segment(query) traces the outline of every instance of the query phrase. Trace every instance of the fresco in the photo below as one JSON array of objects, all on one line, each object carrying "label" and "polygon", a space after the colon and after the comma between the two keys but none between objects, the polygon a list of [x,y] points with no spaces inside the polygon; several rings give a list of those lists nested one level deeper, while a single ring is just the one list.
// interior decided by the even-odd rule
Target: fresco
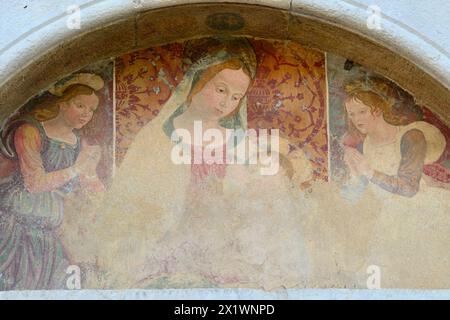
[{"label": "fresco", "polygon": [[[306,49],[295,43],[273,42],[261,40],[250,40],[258,60],[257,76],[248,90],[247,97],[249,102],[247,114],[249,128],[278,128],[283,136],[287,138],[304,151],[312,167],[310,179],[326,181],[328,176],[327,171],[326,97],[324,65],[325,61],[323,55],[315,51]],[[191,62],[183,54],[184,45],[180,43],[175,43],[166,46],[151,48],[126,55],[116,60],[117,143],[116,153],[117,165],[120,164],[127,149],[139,129],[149,121],[156,117],[164,104],[169,98],[173,89],[178,85]]]},{"label": "fresco", "polygon": [[256,288],[268,291],[289,288],[367,288],[371,270],[378,270],[383,288],[449,288],[450,270],[449,202],[450,176],[450,129],[425,106],[418,104],[412,96],[390,81],[346,59],[303,47],[296,42],[242,38],[219,37],[190,40],[140,50],[84,68],[60,80],[43,93],[35,97],[1,124],[0,201],[0,290],[94,288],[98,289],[225,288]]},{"label": "fresco", "polygon": [[66,283],[66,270],[70,264],[70,253],[64,248],[68,234],[60,233],[64,228],[64,220],[70,220],[70,215],[80,213],[70,208],[74,204],[78,204],[94,194],[103,192],[111,180],[112,164],[112,67],[112,63],[100,63],[60,81],[46,92],[33,99],[16,114],[7,121],[2,130],[2,144],[0,197],[1,201],[0,246],[0,290],[50,289],[64,288]]},{"label": "fresco", "polygon": [[450,240],[448,234],[450,218],[449,188],[450,184],[449,147],[450,131],[426,106],[418,105],[412,96],[390,81],[339,57],[328,56],[328,65],[330,104],[331,177],[340,187],[340,196],[352,203],[379,203],[378,210],[365,209],[373,214],[372,229],[367,244],[366,263],[379,266],[383,270],[385,287],[448,287],[449,246]]},{"label": "fresco", "polygon": [[[301,202],[303,190],[316,180],[327,181],[326,103],[324,55],[291,43],[241,39],[204,39],[136,52],[120,58],[116,61],[117,93],[117,153],[119,165],[107,202],[106,214],[98,224],[101,230],[109,230],[105,236],[109,245],[99,254],[98,263],[112,275],[118,286],[147,288],[155,287],[218,286],[232,287],[241,286],[269,288],[305,286],[308,278],[308,254],[302,229]],[[280,143],[279,157],[281,169],[275,175],[265,176],[260,174],[258,166],[249,164],[233,165],[223,162],[210,164],[194,162],[190,165],[174,165],[170,158],[172,145],[171,136],[176,128],[186,128],[194,136],[194,120],[201,120],[204,128],[233,129],[279,129]],[[119,219],[129,227],[123,228],[115,223]],[[197,149],[195,142],[187,148]],[[129,269],[140,270],[130,274]]]}]

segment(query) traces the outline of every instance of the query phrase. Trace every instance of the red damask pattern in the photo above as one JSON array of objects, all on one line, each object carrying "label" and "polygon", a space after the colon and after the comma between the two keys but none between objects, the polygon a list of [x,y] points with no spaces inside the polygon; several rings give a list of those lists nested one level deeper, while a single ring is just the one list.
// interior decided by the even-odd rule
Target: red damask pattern
[{"label": "red damask pattern", "polygon": [[248,94],[248,122],[250,128],[276,128],[280,130],[280,135],[286,137],[294,147],[303,148],[306,155],[313,165],[314,171],[314,179],[327,180],[328,147],[327,142],[327,133],[325,61],[322,53],[310,49],[306,49],[293,42],[271,42],[260,40],[256,40],[252,42],[258,58],[258,70],[255,82]]},{"label": "red damask pattern", "polygon": [[432,124],[438,128],[445,137],[447,142],[446,148],[439,160],[433,164],[424,166],[424,173],[429,176],[443,183],[450,184],[450,171],[449,167],[450,159],[450,128],[445,125],[443,121],[442,121],[427,108],[422,106],[423,114],[423,120]]}]

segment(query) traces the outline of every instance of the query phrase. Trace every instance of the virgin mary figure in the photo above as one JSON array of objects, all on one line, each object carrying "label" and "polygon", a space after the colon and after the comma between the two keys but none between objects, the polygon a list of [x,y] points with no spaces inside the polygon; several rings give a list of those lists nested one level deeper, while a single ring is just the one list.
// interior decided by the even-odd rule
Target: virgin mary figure
[{"label": "virgin mary figure", "polygon": [[[305,206],[291,187],[289,180],[282,170],[276,175],[261,175],[258,166],[245,161],[240,165],[228,165],[225,160],[209,163],[192,161],[192,164],[175,164],[172,157],[174,146],[183,143],[183,150],[204,151],[203,147],[182,138],[173,139],[177,128],[193,133],[194,121],[201,121],[204,130],[213,128],[225,133],[226,129],[247,129],[247,105],[246,94],[256,75],[257,61],[251,44],[245,39],[226,39],[210,38],[188,42],[183,55],[193,63],[157,117],[139,131],[116,174],[111,188],[101,205],[93,230],[97,238],[96,262],[106,276],[106,287],[121,288],[178,287],[206,286],[279,288],[284,287],[304,287],[307,279],[308,260],[302,232],[303,211],[300,205]],[[241,141],[233,141],[236,147],[248,140],[245,136]],[[213,141],[219,146],[218,151],[226,145],[222,141]],[[227,155],[225,150],[222,154],[215,154],[216,159]]]}]

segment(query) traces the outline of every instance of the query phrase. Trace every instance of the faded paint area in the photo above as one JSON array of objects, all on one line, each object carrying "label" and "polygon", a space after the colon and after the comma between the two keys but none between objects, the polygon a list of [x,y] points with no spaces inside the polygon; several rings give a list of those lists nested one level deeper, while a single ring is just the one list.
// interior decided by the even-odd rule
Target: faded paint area
[{"label": "faded paint area", "polygon": [[[142,49],[115,58],[114,71],[109,62],[93,65],[59,81],[48,91],[36,97],[16,113],[2,129],[0,256],[0,289],[65,289],[69,277],[62,267],[73,264],[79,267],[82,287],[95,289],[256,288],[271,291],[284,288],[367,288],[368,270],[377,270],[382,288],[450,288],[450,204],[448,200],[450,185],[450,129],[425,106],[393,82],[344,58],[303,47],[296,42],[223,37],[198,39]],[[279,129],[279,149],[271,139],[269,157],[280,166],[273,174],[263,175],[261,170],[267,163],[251,163],[246,157],[241,164],[196,162],[193,154],[199,150],[204,155],[205,148],[184,138],[196,135],[194,121],[201,121],[204,129],[216,129],[219,135],[228,129],[255,130],[259,139],[263,129]],[[246,27],[238,17],[219,14],[209,17],[210,28],[233,29]],[[195,163],[179,164],[174,161],[174,148],[180,145],[193,152],[187,158]],[[264,151],[250,146],[256,141],[247,136],[237,141],[261,158]],[[181,142],[172,135],[185,128]],[[70,127],[72,117],[79,127]],[[39,192],[29,186],[44,186]],[[227,152],[214,158],[224,160]],[[69,143],[73,137],[78,144]]]}]

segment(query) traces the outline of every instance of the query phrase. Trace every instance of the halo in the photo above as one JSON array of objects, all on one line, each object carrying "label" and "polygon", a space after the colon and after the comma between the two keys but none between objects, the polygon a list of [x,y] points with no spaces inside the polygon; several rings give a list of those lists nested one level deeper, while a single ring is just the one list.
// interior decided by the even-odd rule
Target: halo
[{"label": "halo", "polygon": [[104,80],[98,75],[90,73],[79,73],[71,76],[58,82],[54,85],[48,90],[52,94],[58,96],[62,96],[65,90],[70,86],[75,84],[79,84],[87,86],[91,88],[96,91],[100,90],[104,85]]}]

